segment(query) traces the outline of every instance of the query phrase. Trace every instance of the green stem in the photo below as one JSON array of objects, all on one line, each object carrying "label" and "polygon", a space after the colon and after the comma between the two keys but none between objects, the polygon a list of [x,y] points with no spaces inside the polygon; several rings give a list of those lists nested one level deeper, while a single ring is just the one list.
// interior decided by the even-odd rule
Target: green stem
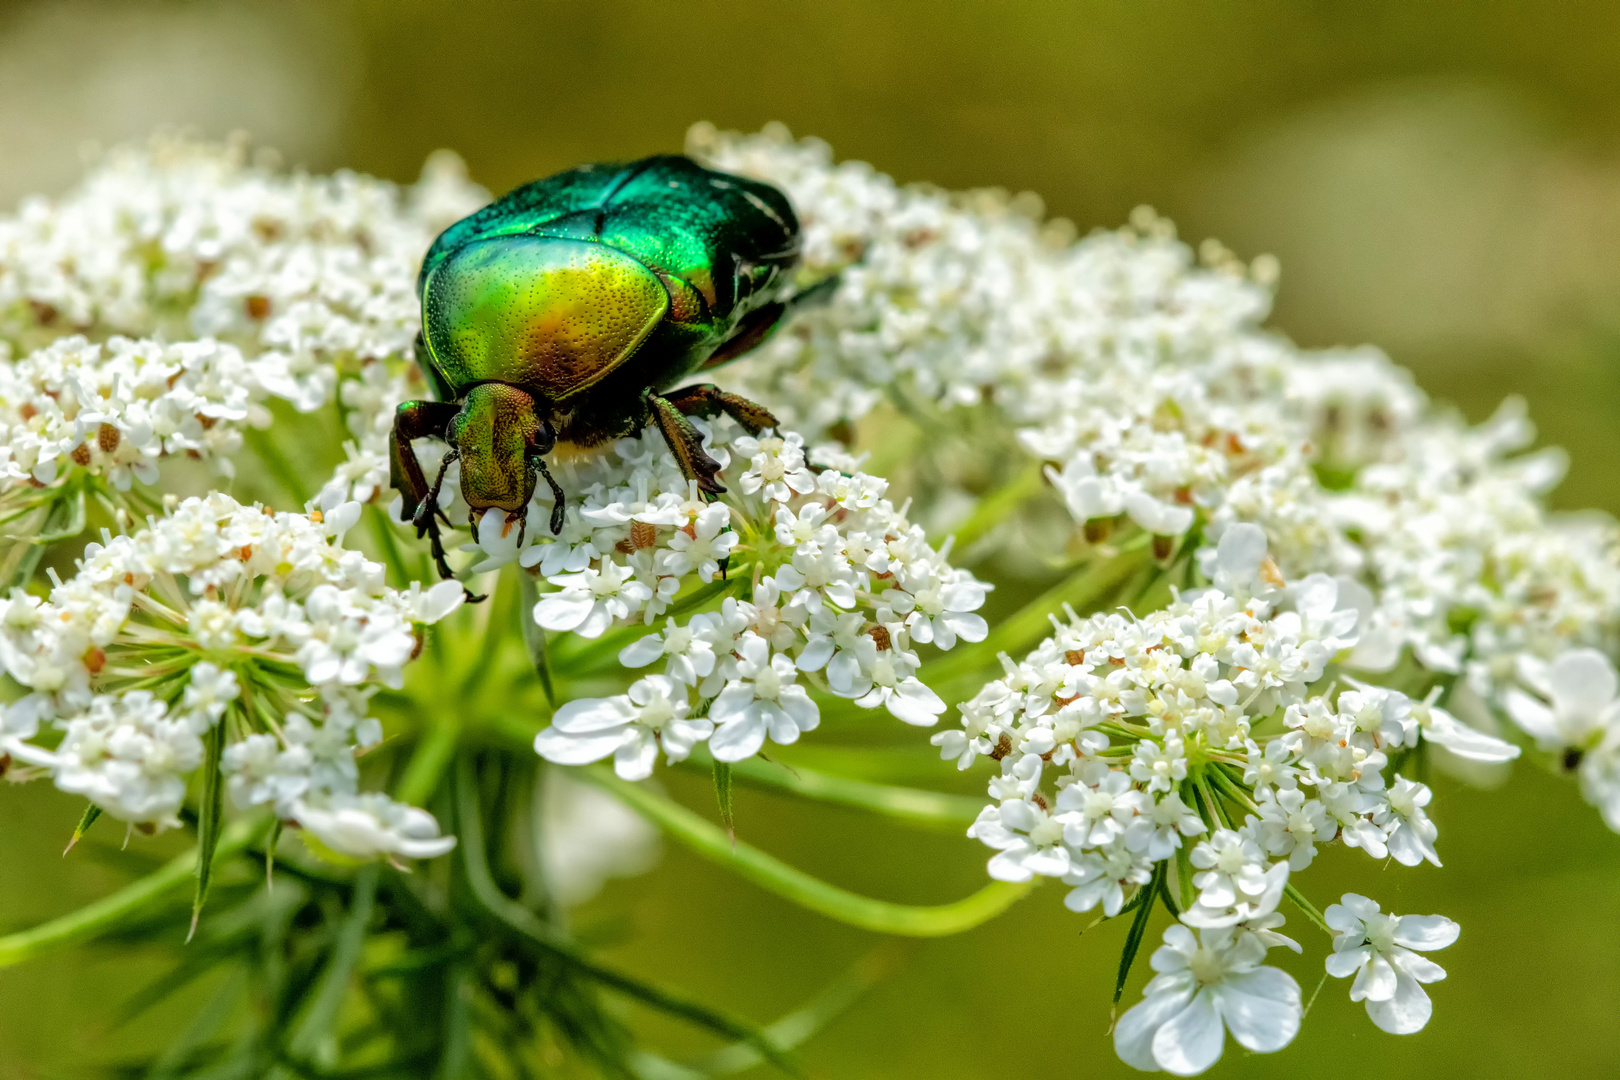
[{"label": "green stem", "polygon": [[1285,886],[1285,894],[1307,918],[1331,937],[1337,937],[1337,932],[1327,924],[1324,917],[1316,908],[1292,883]]},{"label": "green stem", "polygon": [[396,576],[396,586],[402,589],[407,588],[410,582],[420,576],[413,574],[406,564],[391,522],[383,508],[374,504],[365,508],[365,515],[385,562]]},{"label": "green stem", "polygon": [[438,787],[444,772],[453,758],[460,732],[460,721],[454,710],[443,710],[426,728],[395,791],[395,799],[408,804],[421,806]]},{"label": "green stem", "polygon": [[931,686],[942,680],[992,666],[1001,652],[1017,654],[1025,651],[1051,632],[1051,616],[1060,614],[1065,604],[1081,610],[1101,600],[1151,559],[1150,537],[1143,534],[1105,560],[1086,564],[1032,600],[1017,612],[1001,620],[981,643],[959,646],[945,656],[923,667],[918,677]]},{"label": "green stem", "polygon": [[[888,785],[834,775],[800,767],[767,762],[756,757],[732,764],[731,771],[736,778],[752,784],[770,787],[810,799],[852,807],[919,824],[958,833],[973,822],[986,804],[984,799]],[[698,752],[691,760],[700,767],[708,754]]]},{"label": "green stem", "polygon": [[966,898],[949,904],[933,906],[909,906],[868,898],[833,885],[786,864],[741,841],[733,845],[725,831],[691,811],[651,792],[648,788],[618,779],[610,770],[597,766],[580,770],[578,774],[600,786],[701,855],[731,869],[760,886],[806,908],[851,925],[876,932],[919,937],[945,936],[971,929],[996,916],[1027,894],[1033,883],[993,882]]},{"label": "green stem", "polygon": [[748,1043],[774,1065],[793,1076],[803,1075],[796,1062],[752,1025],[730,1017],[681,994],[650,985],[587,957],[567,938],[525,906],[503,893],[494,881],[486,861],[485,842],[471,763],[463,757],[458,763],[455,791],[460,848],[468,886],[478,904],[502,926],[606,987],[610,987],[651,1006],[725,1036]]},{"label": "green stem", "polygon": [[[115,928],[124,920],[163,899],[170,892],[191,880],[197,863],[197,851],[193,849],[173,860],[158,870],[116,892],[76,911],[35,927],[0,938],[0,968],[5,968],[68,946],[93,939]],[[266,823],[261,820],[239,820],[226,829],[216,848],[216,858],[235,854],[246,848],[262,831]]]},{"label": "green stem", "polygon": [[245,429],[247,441],[255,455],[263,462],[282,488],[296,503],[295,510],[301,510],[307,503],[310,497],[303,478],[266,432],[249,426]]},{"label": "green stem", "polygon": [[366,939],[366,932],[372,915],[380,871],[378,864],[373,863],[358,871],[352,891],[349,911],[340,925],[330,959],[309,1007],[289,1044],[289,1051],[298,1058],[314,1058],[331,1031],[347,994]]},{"label": "green stem", "polygon": [[[1043,486],[1043,467],[1040,461],[1031,461],[1010,481],[981,498],[976,509],[953,533],[958,550],[965,550],[1008,517],[1017,505],[1040,492]],[[934,546],[939,548],[940,544],[936,539]]]}]

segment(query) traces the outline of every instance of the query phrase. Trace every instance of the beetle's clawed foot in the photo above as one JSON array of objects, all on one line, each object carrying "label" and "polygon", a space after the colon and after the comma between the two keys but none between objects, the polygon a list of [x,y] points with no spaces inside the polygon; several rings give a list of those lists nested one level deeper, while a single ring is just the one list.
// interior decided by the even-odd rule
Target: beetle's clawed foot
[{"label": "beetle's clawed foot", "polygon": [[726,493],[727,489],[719,483],[718,476],[721,469],[720,464],[707,454],[700,452],[688,463],[701,492],[711,500]]}]

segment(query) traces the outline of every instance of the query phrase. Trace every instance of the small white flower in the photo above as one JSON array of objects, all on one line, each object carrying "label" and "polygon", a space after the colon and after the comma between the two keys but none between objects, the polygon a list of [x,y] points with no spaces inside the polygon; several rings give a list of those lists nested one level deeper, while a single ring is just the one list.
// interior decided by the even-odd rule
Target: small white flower
[{"label": "small white flower", "polygon": [[636,580],[633,568],[605,561],[600,569],[588,567],[578,573],[556,575],[547,579],[561,590],[542,596],[533,609],[534,621],[545,630],[574,632],[585,638],[599,637],[617,620],[625,619],[637,612],[652,595],[652,590],[645,584]]},{"label": "small white flower", "polygon": [[1304,792],[1296,788],[1260,796],[1259,839],[1269,856],[1286,858],[1291,871],[1301,871],[1309,866],[1316,852],[1316,843],[1327,844],[1337,835],[1337,824],[1329,818],[1320,800],[1307,799]]},{"label": "small white flower", "polygon": [[819,710],[802,687],[795,685],[797,671],[791,659],[779,653],[772,654],[766,641],[754,633],[745,634],[736,647],[740,658],[735,661],[735,676],[714,700],[708,716],[716,726],[709,745],[717,761],[737,762],[758,753],[767,735],[781,745],[796,742],[802,732],[814,729],[819,724]]},{"label": "small white flower", "polygon": [[1432,1003],[1421,984],[1436,982],[1446,977],[1443,969],[1417,952],[1443,949],[1457,940],[1459,925],[1443,916],[1396,916],[1382,914],[1378,903],[1358,894],[1345,894],[1339,903],[1328,906],[1323,919],[1336,931],[1333,954],[1325,961],[1328,974],[1340,978],[1356,975],[1351,991],[1351,1001],[1365,1001],[1369,1018],[1381,1029],[1392,1034],[1412,1034],[1424,1028],[1432,1013]]},{"label": "small white flower", "polygon": [[1145,853],[1149,859],[1156,862],[1171,858],[1182,846],[1183,838],[1202,834],[1207,828],[1201,817],[1181,799],[1179,792],[1170,791],[1154,802],[1127,828],[1124,838],[1126,844],[1131,850]]},{"label": "small white flower", "polygon": [[1404,865],[1415,866],[1425,860],[1436,866],[1442,865],[1433,844],[1439,831],[1423,809],[1433,797],[1427,786],[1397,775],[1387,794],[1384,806],[1373,816],[1374,823],[1384,828],[1389,855]]},{"label": "small white flower", "polygon": [[391,857],[422,859],[438,857],[454,849],[456,837],[442,836],[434,818],[425,811],[398,803],[381,794],[333,794],[319,793],[298,801],[291,807],[293,819],[317,841],[340,856],[361,860]]},{"label": "small white flower", "polygon": [[198,721],[200,735],[219,720],[231,702],[237,699],[241,691],[235,673],[203,660],[191,668],[181,704],[183,710]]},{"label": "small white flower", "polygon": [[1190,855],[1191,865],[1203,872],[1193,875],[1192,882],[1200,891],[1196,904],[1181,916],[1190,925],[1208,927],[1227,926],[1274,911],[1286,886],[1289,868],[1287,863],[1267,864],[1263,853],[1247,827],[1243,833],[1218,828],[1208,840],[1197,844]]},{"label": "small white flower", "polygon": [[687,687],[666,675],[652,675],[636,681],[625,695],[609,698],[572,700],[558,709],[550,726],[535,737],[535,752],[555,764],[582,765],[613,755],[616,773],[625,780],[642,780],[651,775],[660,745],[671,762],[685,760],[695,743],[709,736],[714,727],[710,719],[689,719],[690,699]]},{"label": "small white flower", "polygon": [[713,628],[714,620],[708,615],[700,614],[692,617],[685,626],[677,625],[674,619],[669,619],[663,632],[646,635],[625,647],[619,654],[620,663],[629,669],[645,667],[661,657],[665,659],[665,674],[693,687],[714,671],[716,659],[713,643],[704,635]]},{"label": "small white flower", "polygon": [[1133,749],[1133,758],[1130,765],[1131,776],[1139,783],[1143,784],[1149,792],[1168,792],[1187,775],[1187,763],[1183,740],[1173,735],[1168,735],[1162,745],[1152,740],[1139,741]]},{"label": "small white flower", "polygon": [[1064,788],[1057,796],[1058,819],[1063,822],[1065,842],[1075,850],[1104,846],[1123,836],[1137,817],[1149,811],[1149,801],[1143,793],[1135,789],[1128,774],[1108,768],[1104,762],[1092,761],[1085,764],[1076,782]]},{"label": "small white flower", "polygon": [[989,861],[988,872],[993,879],[1013,882],[1028,881],[1035,875],[1061,877],[1070,870],[1070,856],[1063,844],[1064,824],[1052,816],[1043,805],[1021,798],[1011,798],[996,806],[986,806],[966,833],[1000,852]]},{"label": "small white flower", "polygon": [[1565,651],[1544,671],[1530,666],[1529,672],[1551,703],[1546,704],[1517,689],[1508,690],[1503,701],[1509,716],[1545,750],[1555,750],[1567,745],[1585,749],[1600,740],[1604,732],[1620,723],[1620,683],[1613,665],[1606,656],[1597,650],[1584,648]]},{"label": "small white flower", "polygon": [[747,495],[759,494],[769,502],[786,503],[794,493],[807,494],[816,491],[816,475],[805,466],[802,436],[791,432],[781,437],[765,436],[757,439],[746,437],[735,439],[732,444],[739,455],[749,458],[750,466],[740,477],[738,487]]},{"label": "small white flower", "polygon": [[729,557],[739,540],[737,534],[727,528],[730,520],[730,509],[724,503],[714,503],[704,508],[686,528],[676,530],[668,542],[672,552],[667,565],[668,572],[679,577],[695,570],[702,582],[710,582],[719,571],[721,563]]},{"label": "small white flower", "polygon": [[1114,1030],[1115,1051],[1127,1064],[1144,1071],[1164,1070],[1179,1075],[1194,1075],[1209,1069],[1221,1057],[1226,1029],[1247,1050],[1262,1053],[1276,1052],[1289,1044],[1297,1033],[1303,1016],[1301,992],[1292,976],[1263,964],[1267,947],[1258,935],[1229,928],[1202,931],[1202,940],[1184,926],[1173,925],[1164,932],[1164,945],[1153,954],[1151,964],[1157,975],[1146,985],[1144,1000],[1123,1014]]},{"label": "small white flower", "polygon": [[1125,888],[1138,888],[1147,884],[1152,878],[1152,863],[1148,857],[1133,851],[1122,842],[1116,842],[1071,856],[1071,869],[1063,876],[1064,883],[1075,887],[1065,896],[1064,905],[1075,912],[1089,911],[1101,904],[1105,914],[1111,917],[1119,913],[1126,898]]}]

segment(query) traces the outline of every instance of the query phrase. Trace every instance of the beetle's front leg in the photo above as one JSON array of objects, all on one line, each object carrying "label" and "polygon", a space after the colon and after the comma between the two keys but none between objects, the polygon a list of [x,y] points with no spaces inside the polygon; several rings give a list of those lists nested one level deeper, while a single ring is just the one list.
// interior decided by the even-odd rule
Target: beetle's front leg
[{"label": "beetle's front leg", "polygon": [[686,476],[697,482],[701,491],[710,496],[722,494],[727,490],[717,480],[721,465],[702,448],[703,435],[673,402],[648,390],[644,396],[653,421],[658,427]]},{"label": "beetle's front leg", "polygon": [[402,497],[404,518],[414,522],[420,506],[429,493],[429,486],[411,446],[412,439],[429,437],[444,439],[450,422],[460,409],[455,403],[427,401],[407,401],[397,407],[390,442],[390,484]]},{"label": "beetle's front leg", "polygon": [[[440,532],[440,520],[444,517],[439,507],[439,499],[448,465],[459,456],[454,448],[442,460],[433,484],[429,486],[411,445],[412,439],[425,437],[446,438],[448,424],[460,410],[458,405],[448,402],[415,401],[403,403],[398,407],[390,441],[390,485],[401,494],[402,516],[416,528],[418,537],[429,537],[431,557],[440,576],[448,580],[455,576],[448,563]],[[483,599],[468,592],[469,599],[475,601]]]},{"label": "beetle's front leg", "polygon": [[530,456],[530,465],[547,483],[553,495],[554,502],[549,521],[550,529],[553,535],[559,535],[562,529],[566,504],[566,497],[564,491],[549,471],[543,456],[537,452]]}]

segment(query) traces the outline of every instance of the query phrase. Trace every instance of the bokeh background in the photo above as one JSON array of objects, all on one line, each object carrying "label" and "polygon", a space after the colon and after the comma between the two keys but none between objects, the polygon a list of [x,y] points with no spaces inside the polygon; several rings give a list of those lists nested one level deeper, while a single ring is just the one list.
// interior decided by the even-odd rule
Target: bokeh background
[{"label": "bokeh background", "polygon": [[[773,118],[908,181],[1032,190],[1083,230],[1117,225],[1142,202],[1173,218],[1192,243],[1213,235],[1246,257],[1270,251],[1284,266],[1274,325],[1308,346],[1375,342],[1416,371],[1423,386],[1479,420],[1507,393],[1525,394],[1544,437],[1574,457],[1558,506],[1620,509],[1620,5],[1608,3],[1067,0],[1006,5],[836,0],[808,4],[633,0],[569,4],[408,0],[202,3],[0,2],[0,206],[72,183],[86,148],[145,137],[156,125],[189,125],[212,137],[242,129],[311,170],[345,167],[410,181],[430,150],[453,147],[493,192],[580,162],[676,149],[693,120],[753,130]],[[1376,1031],[1337,981],[1325,986],[1292,1048],[1252,1057],[1230,1043],[1215,1076],[1612,1077],[1620,1068],[1620,842],[1564,781],[1521,766],[1506,787],[1488,794],[1436,778],[1443,869],[1379,871],[1356,852],[1332,851],[1302,883],[1321,905],[1348,888],[1366,889],[1400,912],[1445,912],[1463,924],[1427,1031],[1401,1040]],[[1107,924],[1085,935],[1050,886],[993,923],[955,939],[893,946],[885,980],[809,1045],[805,1058],[818,1077],[1128,1076],[1108,1042],[1109,994],[1125,926]],[[791,907],[675,849],[650,876],[613,884],[575,917],[621,963],[765,1021],[795,1006],[883,942]],[[185,997],[133,1024],[118,1025],[120,1004],[173,955],[89,950],[0,973],[0,1078],[92,1076],[163,1041],[196,1003]],[[965,894],[984,880],[978,844],[742,790],[737,811],[749,839],[849,887],[899,901],[942,902]],[[162,842],[120,854],[112,831],[61,859],[79,804],[39,786],[0,789],[0,930],[32,923],[91,900],[169,852]],[[696,807],[713,805],[702,775],[672,773],[669,788]],[[1293,967],[1308,996],[1318,982],[1323,941]],[[648,1033],[676,1051],[700,1046],[688,1033],[648,1023]],[[940,783],[942,771],[919,753],[916,783]]]}]

